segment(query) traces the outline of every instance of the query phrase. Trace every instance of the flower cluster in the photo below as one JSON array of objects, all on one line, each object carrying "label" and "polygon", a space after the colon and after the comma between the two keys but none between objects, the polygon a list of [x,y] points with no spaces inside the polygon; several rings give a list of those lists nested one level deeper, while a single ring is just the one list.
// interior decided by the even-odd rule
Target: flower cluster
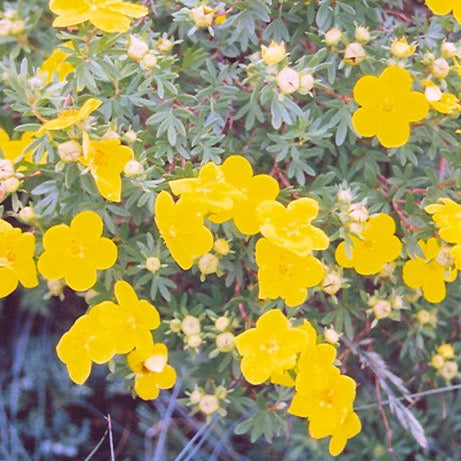
[{"label": "flower cluster", "polygon": [[88,313],[78,318],[72,326],[62,337],[56,347],[59,359],[66,364],[70,377],[76,384],[83,384],[89,377],[93,362],[99,364],[107,363],[117,354],[128,354],[127,358],[128,364],[134,373],[134,390],[143,399],[147,400],[157,398],[160,389],[167,389],[172,387],[176,379],[175,370],[167,364],[168,358],[167,348],[164,344],[154,343],[151,332],[160,326],[160,319],[159,314],[155,307],[146,300],[139,300],[134,290],[127,282],[120,281],[115,284],[114,291],[118,304],[111,301],[104,301],[92,307]]},{"label": "flower cluster", "polygon": [[[355,397],[355,382],[349,377],[340,374],[339,370],[333,365],[336,355],[336,350],[331,344],[317,344],[317,333],[309,322],[305,321],[302,326],[293,327],[280,310],[274,309],[263,314],[256,322],[256,327],[245,331],[235,338],[235,345],[241,357],[241,371],[246,380],[253,385],[258,385],[268,381],[285,386],[295,386],[296,392],[288,410],[291,414],[309,419],[310,435],[315,438],[332,437],[330,444],[330,453],[335,456],[342,452],[348,439],[360,432],[361,428],[360,420],[353,410],[353,401]],[[292,377],[296,373],[295,381]]]},{"label": "flower cluster", "polygon": [[431,361],[431,365],[436,369],[438,374],[444,378],[448,383],[458,375],[458,365],[456,361],[455,352],[452,344],[448,343],[444,343],[437,348],[436,353],[432,355]]}]

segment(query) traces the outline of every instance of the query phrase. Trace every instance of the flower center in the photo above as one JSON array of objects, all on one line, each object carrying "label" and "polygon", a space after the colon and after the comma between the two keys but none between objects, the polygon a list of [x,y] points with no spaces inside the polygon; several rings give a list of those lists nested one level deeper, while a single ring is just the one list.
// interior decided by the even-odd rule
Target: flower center
[{"label": "flower center", "polygon": [[383,112],[393,112],[395,107],[395,101],[389,98],[384,98],[380,107]]},{"label": "flower center", "polygon": [[277,340],[273,339],[269,339],[265,344],[261,345],[260,349],[262,350],[266,350],[269,354],[276,354],[279,350],[280,348],[278,344]]},{"label": "flower center", "polygon": [[329,390],[325,390],[321,393],[319,405],[321,407],[327,407],[328,409],[332,408],[333,405],[332,405],[335,394],[334,389],[327,389]]},{"label": "flower center", "polygon": [[84,258],[85,256],[84,252],[83,251],[83,246],[75,241],[76,240],[71,240],[70,243],[69,251],[72,256],[80,258]]},{"label": "flower center", "polygon": [[15,257],[14,253],[10,252],[7,252],[4,256],[0,256],[0,268],[5,267],[9,269],[12,269],[13,264],[16,258]]}]

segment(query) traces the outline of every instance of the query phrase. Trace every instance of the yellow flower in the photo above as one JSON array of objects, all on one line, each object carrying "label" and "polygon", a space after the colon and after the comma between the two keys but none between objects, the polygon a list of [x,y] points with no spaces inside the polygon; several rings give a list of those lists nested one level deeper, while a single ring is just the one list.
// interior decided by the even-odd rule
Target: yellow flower
[{"label": "yellow flower", "polygon": [[272,382],[279,383],[287,379],[292,382],[286,370],[294,368],[296,364],[297,354],[302,351],[307,344],[309,338],[306,332],[299,328],[291,327],[290,323],[280,310],[274,309],[263,314],[256,322],[256,328],[252,328],[242,333],[235,338],[234,343],[240,355],[242,355],[241,370],[244,377],[251,384],[258,385],[270,378]]},{"label": "yellow flower", "polygon": [[135,374],[135,382],[134,389],[138,396],[144,400],[149,400],[157,398],[161,389],[169,389],[176,383],[176,373],[173,367],[167,364],[168,358],[168,352],[167,348],[164,344],[158,343],[152,345],[149,349],[143,352],[136,349],[131,352],[127,358],[129,367]]},{"label": "yellow flower", "polygon": [[444,343],[437,348],[437,353],[441,355],[444,359],[451,359],[455,356],[455,352],[452,344],[448,343]]},{"label": "yellow flower", "polygon": [[97,279],[97,270],[109,269],[115,262],[117,258],[117,249],[114,243],[109,239],[101,236],[103,229],[102,219],[95,213],[91,211],[81,211],[72,220],[70,226],[63,224],[55,225],[46,231],[43,238],[44,251],[38,261],[39,272],[47,279],[56,280],[64,278],[67,285],[75,291],[83,291],[93,287]]},{"label": "yellow flower", "polygon": [[233,206],[230,210],[209,216],[210,221],[217,223],[221,223],[233,219],[237,228],[242,234],[249,235],[253,235],[259,232],[259,222],[256,215],[256,208],[263,200],[273,200],[279,195],[279,186],[276,180],[269,175],[263,174],[253,176],[253,170],[251,164],[242,156],[235,155],[227,158],[221,167],[226,182],[242,193],[242,195],[236,195],[233,199]]},{"label": "yellow flower", "polygon": [[402,37],[404,38],[396,39],[392,42],[390,50],[393,55],[400,58],[405,58],[409,57],[414,54],[416,49],[416,45],[409,45],[406,38]]},{"label": "yellow flower", "polygon": [[190,15],[191,18],[197,28],[206,27],[210,27],[213,23],[214,18],[215,14],[215,10],[207,6],[202,4],[202,5],[196,7],[191,10]]},{"label": "yellow flower", "polygon": [[263,61],[266,65],[273,65],[277,64],[281,61],[286,57],[286,51],[284,43],[279,44],[274,41],[272,41],[270,45],[267,47],[263,45],[261,47],[261,54]]},{"label": "yellow flower", "polygon": [[434,82],[427,80],[423,80],[422,83],[425,87],[425,95],[431,107],[437,111],[444,114],[452,114],[460,111],[461,107],[460,103],[458,99],[454,94],[450,93],[443,93],[440,89]]},{"label": "yellow flower", "polygon": [[111,360],[116,353],[116,338],[113,333],[114,321],[117,319],[116,314],[116,306],[109,302],[103,302],[93,307],[88,314],[86,314],[77,319],[70,329],[62,336],[56,347],[57,354],[60,360],[65,363],[71,380],[80,385],[86,381],[91,373],[92,363],[102,364]]},{"label": "yellow flower", "polygon": [[83,156],[79,161],[84,165],[90,167],[90,172],[94,179],[99,192],[105,199],[115,202],[120,202],[122,185],[120,176],[126,165],[134,156],[132,149],[127,146],[121,145],[120,139],[103,140],[99,141],[90,140],[87,133],[83,133],[83,142],[82,146],[83,152]]},{"label": "yellow flower", "polygon": [[80,24],[86,21],[90,21],[95,27],[105,32],[126,32],[130,27],[130,18],[140,18],[147,15],[149,10],[144,6],[118,0],[50,0],[49,5],[50,10],[58,16],[53,22],[53,27],[66,27]]},{"label": "yellow flower", "polygon": [[193,201],[184,201],[180,200],[175,203],[171,195],[167,191],[162,191],[157,197],[155,204],[155,222],[158,227],[160,234],[172,256],[181,268],[185,270],[190,268],[196,259],[209,252],[213,245],[213,235],[203,224],[204,217],[199,205]]},{"label": "yellow flower", "polygon": [[339,265],[345,268],[354,268],[360,275],[368,275],[375,274],[381,271],[386,263],[393,261],[399,256],[402,245],[398,238],[394,235],[395,229],[395,221],[388,215],[381,213],[373,217],[363,224],[363,229],[359,236],[349,235],[353,245],[350,249],[351,257],[348,256],[345,242],[341,242],[338,246],[335,253],[335,258]]},{"label": "yellow flower", "polygon": [[260,238],[256,244],[256,262],[258,266],[259,298],[263,298],[275,299],[280,296],[284,299],[287,305],[291,307],[296,306],[304,302],[307,296],[308,292],[307,288],[312,287],[320,283],[323,279],[325,272],[323,265],[313,256],[301,256],[289,250],[277,246],[266,238]]},{"label": "yellow flower", "polygon": [[[46,83],[50,83],[55,72],[57,75],[58,81],[60,82],[64,81],[66,76],[75,71],[75,69],[72,64],[66,61],[71,54],[61,49],[56,48],[51,54],[43,63],[40,68],[40,72],[46,76]],[[73,48],[72,42],[68,41],[62,44],[68,48],[74,49]]]},{"label": "yellow flower", "polygon": [[446,197],[437,199],[439,203],[429,204],[424,208],[427,213],[431,214],[433,220],[439,229],[439,236],[445,241],[449,243],[461,244],[461,205]]},{"label": "yellow flower", "polygon": [[230,211],[234,204],[234,200],[245,198],[244,194],[236,189],[234,186],[228,183],[222,169],[213,162],[209,162],[203,166],[200,170],[197,178],[187,178],[170,181],[169,185],[174,195],[181,197],[181,201],[193,202],[200,206],[203,212],[218,213]]},{"label": "yellow flower", "polygon": [[135,291],[130,284],[124,281],[117,281],[114,288],[115,294],[118,304],[113,306],[117,307],[116,314],[119,318],[117,326],[117,333],[115,334],[117,346],[117,353],[124,354],[135,348],[142,354],[149,350],[153,343],[151,331],[159,327],[160,323],[160,317],[156,308],[146,300],[139,300]]},{"label": "yellow flower", "polygon": [[361,77],[357,82],[354,88],[354,97],[357,103],[362,106],[353,114],[352,121],[354,128],[359,135],[366,137],[377,136],[380,143],[387,148],[403,146],[408,140],[410,135],[410,123],[422,120],[427,114],[429,106],[423,94],[418,92],[411,91],[412,79],[409,73],[405,69],[395,66],[388,66],[379,77],[368,75]]},{"label": "yellow flower", "polygon": [[453,15],[457,21],[461,24],[461,3],[457,0],[426,0],[426,5],[434,14],[439,15],[445,15],[453,11]]},{"label": "yellow flower", "polygon": [[56,130],[62,130],[68,128],[81,122],[84,120],[102,104],[102,101],[93,98],[89,98],[80,109],[67,109],[58,115],[58,117],[52,120],[45,122],[39,130],[38,129],[37,135],[41,135],[47,131]]},{"label": "yellow flower", "polygon": [[[28,145],[32,143],[36,133],[32,131],[23,132],[20,139],[16,140],[11,140],[7,132],[0,128],[0,150],[3,154],[4,158],[9,160],[14,163],[18,162],[20,157],[24,154],[24,160],[29,163],[34,163],[33,156],[34,149],[24,152]],[[46,163],[47,152],[45,153],[40,161],[40,165]],[[19,167],[18,171],[24,170],[26,167]]]},{"label": "yellow flower", "polygon": [[446,295],[445,281],[450,282],[456,278],[457,272],[456,270],[444,267],[436,261],[441,249],[435,238],[431,238],[425,242],[419,239],[418,243],[424,254],[424,259],[418,256],[414,259],[407,261],[403,267],[403,279],[406,285],[413,289],[422,288],[423,294],[426,300],[432,303],[437,303],[443,300]]},{"label": "yellow flower", "polygon": [[329,237],[320,229],[311,225],[311,221],[317,216],[319,209],[319,205],[316,200],[309,198],[300,198],[289,203],[286,208],[281,204],[274,200],[270,200],[264,201],[257,206],[257,216],[260,222],[260,230],[262,234],[276,245],[287,249],[295,253],[300,256],[309,256],[313,250],[325,250],[329,244]]},{"label": "yellow flower", "polygon": [[28,232],[24,233],[18,228],[11,226],[7,221],[0,219],[0,298],[6,297],[16,289],[19,281],[25,288],[32,288],[38,285],[36,267],[33,258],[35,247],[35,239],[34,235]]}]

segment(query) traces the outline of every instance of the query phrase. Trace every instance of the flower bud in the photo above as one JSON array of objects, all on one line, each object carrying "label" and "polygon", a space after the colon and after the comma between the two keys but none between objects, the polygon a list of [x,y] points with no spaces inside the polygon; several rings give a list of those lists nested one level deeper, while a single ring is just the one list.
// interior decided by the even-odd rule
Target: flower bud
[{"label": "flower bud", "polygon": [[215,329],[221,332],[225,331],[229,326],[230,324],[230,320],[228,317],[224,316],[221,316],[217,318],[215,322]]},{"label": "flower bud", "polygon": [[380,272],[379,271],[379,276],[383,278],[389,278],[393,274],[396,267],[396,264],[393,262],[389,262],[384,264]]},{"label": "flower bud", "polygon": [[439,371],[440,374],[445,380],[450,381],[454,378],[455,378],[458,372],[458,366],[456,362],[452,361],[446,361],[442,367]]},{"label": "flower bud", "polygon": [[453,347],[452,345],[448,343],[444,343],[437,348],[437,353],[441,355],[444,359],[451,359],[455,356],[455,352]]},{"label": "flower bud", "polygon": [[183,320],[181,324],[181,329],[185,335],[191,336],[200,334],[201,330],[200,320],[196,317],[189,315],[187,315]]},{"label": "flower bud", "polygon": [[281,61],[286,58],[286,49],[284,43],[278,44],[273,40],[270,45],[267,47],[263,45],[261,47],[261,54],[263,61],[266,65],[273,65],[277,64]]},{"label": "flower bud", "polygon": [[366,43],[371,39],[370,34],[367,28],[362,26],[355,27],[355,31],[354,35],[357,42]]},{"label": "flower bud", "polygon": [[155,48],[162,53],[166,54],[167,53],[173,48],[174,44],[175,43],[167,38],[160,38],[157,43]]},{"label": "flower bud", "polygon": [[30,223],[36,220],[37,216],[34,211],[32,207],[28,206],[23,208],[18,212],[18,219],[22,221],[24,223]]},{"label": "flower bud", "polygon": [[201,273],[205,275],[209,275],[215,273],[216,273],[217,269],[218,269],[219,259],[214,255],[210,253],[207,253],[201,257],[198,262],[198,267]]},{"label": "flower bud", "polygon": [[444,79],[448,74],[450,70],[450,67],[447,61],[443,58],[438,58],[432,63],[431,70],[431,74],[435,77],[439,79]]},{"label": "flower bud", "polygon": [[332,296],[336,294],[340,290],[342,286],[342,279],[340,275],[335,271],[331,271],[326,274],[321,284],[321,289],[326,293]]},{"label": "flower bud", "polygon": [[161,263],[158,257],[152,256],[151,256],[146,259],[145,264],[145,268],[149,271],[153,273],[157,272],[160,268],[161,267]]},{"label": "flower bud", "polygon": [[216,345],[219,352],[227,353],[234,349],[234,340],[235,336],[230,332],[223,332],[216,337]]},{"label": "flower bud", "polygon": [[219,410],[219,401],[217,396],[213,394],[206,394],[201,397],[199,404],[199,407],[200,411],[207,415],[211,415]]},{"label": "flower bud", "polygon": [[3,188],[6,193],[11,193],[15,192],[19,189],[21,185],[21,181],[17,178],[13,176],[2,181]]},{"label": "flower bud", "polygon": [[125,134],[124,136],[127,142],[131,144],[135,143],[137,139],[137,133],[133,130],[128,130]]},{"label": "flower bud", "polygon": [[431,363],[432,366],[437,369],[441,369],[443,366],[445,362],[443,357],[441,355],[437,354],[436,354],[432,356]]},{"label": "flower bud", "polygon": [[197,334],[198,335],[193,335],[188,337],[187,340],[187,346],[196,349],[194,348],[198,348],[201,345],[202,341],[202,340],[201,336]]},{"label": "flower bud", "polygon": [[8,19],[14,19],[18,13],[17,10],[10,8],[9,8],[5,10],[3,16]]},{"label": "flower bud", "polygon": [[220,238],[222,239],[217,239],[214,243],[213,247],[214,251],[220,255],[224,256],[228,254],[229,254],[230,250],[229,244],[227,240]]},{"label": "flower bud", "polygon": [[5,180],[11,177],[15,174],[15,170],[14,165],[10,160],[6,159],[0,159],[0,180]]},{"label": "flower bud", "polygon": [[126,176],[131,177],[136,176],[143,173],[144,169],[143,165],[139,162],[135,160],[130,160],[125,166],[123,171]]},{"label": "flower bud", "polygon": [[101,138],[103,140],[116,140],[120,139],[120,135],[115,131],[111,129],[108,129],[103,135]]},{"label": "flower bud", "polygon": [[181,321],[178,319],[171,319],[169,323],[169,329],[174,333],[179,333],[181,330]]},{"label": "flower bud", "polygon": [[143,65],[147,68],[151,68],[156,66],[157,64],[157,57],[155,54],[151,53],[147,53],[142,59],[142,61]]},{"label": "flower bud", "polygon": [[402,309],[404,306],[404,301],[402,296],[398,295],[399,296],[395,296],[392,300],[392,308],[397,309]]},{"label": "flower bud", "polygon": [[363,47],[360,43],[354,42],[347,45],[344,54],[344,61],[351,65],[356,65],[360,63],[364,60],[366,56],[365,51]]},{"label": "flower bud", "polygon": [[333,46],[337,45],[340,41],[342,37],[342,32],[337,28],[331,28],[325,33],[324,40],[327,46]]},{"label": "flower bud", "polygon": [[44,81],[41,76],[36,75],[32,77],[27,80],[29,86],[32,90],[43,87],[45,82]]},{"label": "flower bud", "polygon": [[63,290],[64,292],[65,285],[62,279],[58,280],[47,280],[47,285],[49,292],[52,296],[61,297],[63,294]]},{"label": "flower bud", "polygon": [[450,248],[446,247],[442,247],[439,252],[435,260],[439,265],[446,269],[450,268],[453,264],[454,263],[454,259],[451,254]]},{"label": "flower bud", "polygon": [[280,89],[283,94],[290,94],[298,90],[300,85],[299,73],[288,67],[286,67],[278,73],[276,77],[276,81]]},{"label": "flower bud", "polygon": [[455,44],[451,42],[448,42],[444,41],[441,46],[441,51],[442,57],[447,58],[451,58],[455,56],[457,52],[457,48]]},{"label": "flower bud", "polygon": [[130,39],[129,46],[127,52],[128,57],[139,62],[149,50],[147,43],[138,37],[134,35],[130,35]]},{"label": "flower bud", "polygon": [[303,95],[307,94],[313,89],[315,81],[314,77],[310,74],[306,73],[300,73],[299,76],[299,87],[298,92]]},{"label": "flower bud", "polygon": [[199,5],[201,6],[196,7],[191,10],[190,16],[192,20],[197,28],[206,27],[210,27],[213,23],[214,16],[216,11],[204,5]]},{"label": "flower bud", "polygon": [[220,385],[221,386],[216,387],[214,394],[219,398],[217,399],[224,399],[227,397],[228,391],[224,386]]},{"label": "flower bud", "polygon": [[86,303],[89,304],[91,303],[91,299],[98,295],[99,294],[96,290],[92,289],[90,289],[86,291],[84,297]]},{"label": "flower bud", "polygon": [[0,38],[9,36],[11,33],[12,21],[8,19],[1,19],[0,22]]},{"label": "flower bud", "polygon": [[396,39],[392,42],[390,50],[393,55],[399,58],[405,58],[409,57],[414,54],[417,46],[408,44],[407,39],[403,37],[404,38]]},{"label": "flower bud", "polygon": [[349,203],[352,201],[353,197],[351,192],[350,189],[340,189],[337,194],[337,198],[338,202],[343,203]]},{"label": "flower bud", "polygon": [[431,323],[431,316],[430,312],[424,309],[422,309],[416,314],[416,318],[418,322],[422,325],[424,325],[430,323]]},{"label": "flower bud", "polygon": [[12,22],[10,30],[10,33],[14,35],[19,35],[24,31],[25,27],[25,22],[22,20],[16,20]]},{"label": "flower bud", "polygon": [[427,52],[423,54],[422,59],[421,61],[423,65],[430,65],[434,62],[435,58],[435,56],[434,54],[430,52]]},{"label": "flower bud", "polygon": [[325,328],[324,331],[324,335],[325,341],[329,343],[330,344],[334,345],[338,343],[340,336],[341,335],[337,333],[335,329],[331,328]]},{"label": "flower bud", "polygon": [[379,299],[373,304],[372,309],[376,318],[378,320],[386,318],[391,314],[392,308],[390,301],[384,300]]},{"label": "flower bud", "polygon": [[63,162],[77,162],[80,158],[82,154],[82,147],[78,141],[74,140],[70,140],[65,142],[58,145],[58,154],[60,158]]},{"label": "flower bud", "polygon": [[349,206],[347,213],[350,219],[357,222],[362,223],[368,220],[369,216],[368,210],[367,209],[363,204],[359,203],[354,203]]},{"label": "flower bud", "polygon": [[195,390],[190,393],[189,398],[190,402],[194,405],[198,404],[203,396],[203,393],[198,389],[193,389]]}]

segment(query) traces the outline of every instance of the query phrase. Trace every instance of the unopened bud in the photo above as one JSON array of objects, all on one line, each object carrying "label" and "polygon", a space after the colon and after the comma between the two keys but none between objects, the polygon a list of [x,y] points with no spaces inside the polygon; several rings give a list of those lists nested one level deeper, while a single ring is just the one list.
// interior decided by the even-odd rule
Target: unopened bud
[{"label": "unopened bud", "polygon": [[331,271],[326,274],[322,282],[321,287],[322,291],[332,296],[336,294],[340,290],[342,286],[342,278],[337,272]]},{"label": "unopened bud", "polygon": [[454,259],[452,255],[451,256],[451,252],[450,248],[446,247],[442,247],[439,252],[435,260],[439,265],[446,269],[450,268],[453,264],[454,263]]},{"label": "unopened bud", "polygon": [[224,256],[228,254],[229,254],[230,250],[229,244],[227,240],[220,238],[222,239],[217,239],[214,243],[213,247],[214,251],[220,255]]},{"label": "unopened bud", "polygon": [[128,130],[124,135],[127,141],[128,142],[132,144],[136,142],[137,138],[137,133],[133,130]]},{"label": "unopened bud", "polygon": [[5,179],[2,183],[3,188],[6,193],[11,193],[15,192],[19,189],[21,185],[21,181],[17,178],[13,176],[12,177]]},{"label": "unopened bud", "polygon": [[225,399],[228,393],[227,389],[223,386],[221,385],[217,387],[216,388],[214,393],[218,398],[219,399]]},{"label": "unopened bud", "polygon": [[99,294],[96,290],[92,289],[86,290],[84,298],[87,304],[89,304],[91,303],[91,299],[98,295]]},{"label": "unopened bud", "polygon": [[216,344],[218,351],[225,353],[232,351],[234,347],[234,340],[235,336],[230,332],[223,332],[216,337]]},{"label": "unopened bud", "polygon": [[439,79],[444,79],[448,74],[450,70],[450,67],[447,61],[443,58],[438,58],[432,63],[431,70],[431,74],[435,77]]},{"label": "unopened bud", "polygon": [[15,170],[14,165],[10,160],[6,159],[0,159],[0,180],[5,180],[11,177],[15,174]]},{"label": "unopened bud", "polygon": [[454,378],[455,378],[458,372],[458,366],[456,362],[452,361],[446,361],[442,367],[439,371],[440,374],[445,380],[450,381]]},{"label": "unopened bud", "polygon": [[157,57],[155,54],[151,53],[148,53],[142,58],[142,62],[145,67],[150,68],[155,67],[157,64]]},{"label": "unopened bud", "polygon": [[189,315],[187,315],[183,320],[181,324],[181,329],[185,335],[191,336],[200,334],[201,330],[200,320],[196,317]]},{"label": "unopened bud", "polygon": [[416,315],[417,320],[421,325],[425,325],[426,324],[431,323],[431,313],[428,311],[424,309],[419,311],[418,312]]},{"label": "unopened bud", "polygon": [[350,219],[359,223],[362,223],[368,220],[369,214],[367,209],[363,204],[359,203],[354,203],[349,206],[347,213]]},{"label": "unopened bud", "polygon": [[77,162],[80,158],[82,154],[82,147],[78,141],[74,140],[70,140],[65,142],[58,145],[58,154],[60,158],[63,162]]},{"label": "unopened bud", "polygon": [[155,48],[162,53],[167,53],[173,48],[174,44],[175,43],[167,38],[160,38],[157,43]]},{"label": "unopened bud", "polygon": [[349,203],[352,201],[353,197],[351,191],[348,189],[340,189],[337,194],[337,198],[338,202],[345,203]]},{"label": "unopened bud", "polygon": [[443,366],[445,362],[443,357],[439,354],[435,354],[434,356],[433,354],[431,361],[431,365],[436,369],[441,369]]},{"label": "unopened bud", "polygon": [[290,94],[298,90],[300,85],[299,73],[288,67],[286,67],[277,74],[276,78],[276,82],[283,94]]},{"label": "unopened bud", "polygon": [[455,352],[453,347],[452,345],[448,343],[444,343],[437,348],[437,352],[445,359],[451,359],[455,356]]},{"label": "unopened bud", "polygon": [[261,54],[263,61],[266,65],[273,65],[277,64],[281,61],[286,58],[286,49],[284,43],[279,44],[274,41],[272,41],[270,45],[267,47],[263,45],[261,47]]},{"label": "unopened bud", "polygon": [[131,35],[129,41],[130,39],[129,46],[127,52],[127,56],[134,60],[139,61],[143,58],[146,53],[148,52],[149,48],[146,42],[134,35]]},{"label": "unopened bud", "polygon": [[150,257],[148,257],[145,262],[145,268],[149,271],[153,273],[157,272],[160,268],[161,267],[161,263],[158,257],[152,256]]},{"label": "unopened bud", "polygon": [[393,55],[399,58],[406,58],[412,56],[416,49],[416,46],[408,44],[407,38],[400,38],[402,39],[397,39],[392,42],[390,50]]},{"label": "unopened bud", "polygon": [[338,343],[340,336],[341,335],[337,333],[335,329],[331,328],[325,328],[324,331],[324,337],[326,342],[333,345]]},{"label": "unopened bud", "polygon": [[221,316],[217,318],[215,322],[215,329],[221,332],[225,331],[229,326],[230,322],[230,320],[228,317],[224,316]]},{"label": "unopened bud", "polygon": [[386,300],[381,300],[379,299],[373,304],[372,309],[375,316],[378,320],[386,318],[391,314],[392,308],[391,304],[390,302]]},{"label": "unopened bud", "polygon": [[10,32],[14,35],[19,35],[24,31],[25,27],[25,22],[22,20],[14,20],[16,21],[12,21]]},{"label": "unopened bud", "polygon": [[104,135],[100,138],[103,140],[116,140],[120,139],[120,136],[115,130],[109,129],[103,134]]},{"label": "unopened bud", "polygon": [[299,87],[298,92],[303,95],[307,94],[313,89],[315,81],[314,77],[310,74],[306,73],[301,73],[299,76]]},{"label": "unopened bud", "polygon": [[447,58],[451,58],[455,56],[457,52],[457,48],[455,44],[451,42],[448,42],[444,41],[441,46],[441,51],[442,57]]},{"label": "unopened bud", "polygon": [[214,16],[215,14],[215,10],[204,5],[199,5],[201,6],[196,7],[191,10],[190,16],[192,20],[197,28],[206,27],[210,27],[213,23]]},{"label": "unopened bud", "polygon": [[359,26],[355,28],[355,33],[354,35],[357,42],[366,43],[371,39],[370,34],[367,28],[362,26]]},{"label": "unopened bud", "polygon": [[190,393],[189,398],[190,402],[195,405],[198,404],[203,396],[203,393],[198,389],[193,389],[195,390]]},{"label": "unopened bud", "polygon": [[198,348],[201,344],[202,343],[202,339],[200,335],[192,335],[187,338],[187,346],[196,349],[194,348]]},{"label": "unopened bud", "polygon": [[383,278],[388,278],[393,274],[396,267],[396,264],[393,262],[389,262],[384,264],[380,272],[379,271],[379,276]]},{"label": "unopened bud", "polygon": [[141,174],[144,172],[144,168],[142,164],[139,162],[135,160],[130,160],[125,166],[123,171],[126,176],[131,177]]},{"label": "unopened bud", "polygon": [[324,39],[327,46],[333,46],[337,45],[340,41],[342,37],[342,32],[337,28],[330,28],[325,34]]},{"label": "unopened bud", "polygon": [[219,401],[217,396],[213,394],[206,394],[201,397],[199,404],[199,407],[200,411],[207,415],[211,415],[219,410]]},{"label": "unopened bud", "polygon": [[423,54],[422,59],[421,61],[423,65],[429,65],[433,63],[435,59],[435,55],[434,54],[430,52],[427,52]]},{"label": "unopened bud", "polygon": [[1,19],[0,22],[0,38],[9,36],[11,33],[12,21],[8,19]]},{"label": "unopened bud", "polygon": [[344,54],[344,61],[351,65],[356,65],[360,63],[365,59],[366,55],[365,51],[363,47],[360,43],[354,42],[347,45]]},{"label": "unopened bud", "polygon": [[50,294],[54,296],[59,297],[63,295],[63,293],[65,286],[65,285],[61,278],[60,280],[47,280],[47,286]]},{"label": "unopened bud", "polygon": [[207,253],[201,257],[198,262],[198,267],[201,273],[205,275],[209,275],[215,273],[216,273],[217,269],[218,269],[219,259],[214,255],[210,253]]},{"label": "unopened bud", "polygon": [[179,333],[181,330],[181,321],[178,319],[171,319],[169,323],[169,329],[174,333]]},{"label": "unopened bud", "polygon": [[37,216],[34,211],[32,207],[28,206],[23,208],[18,212],[18,217],[22,222],[26,223],[30,223],[36,220]]}]

